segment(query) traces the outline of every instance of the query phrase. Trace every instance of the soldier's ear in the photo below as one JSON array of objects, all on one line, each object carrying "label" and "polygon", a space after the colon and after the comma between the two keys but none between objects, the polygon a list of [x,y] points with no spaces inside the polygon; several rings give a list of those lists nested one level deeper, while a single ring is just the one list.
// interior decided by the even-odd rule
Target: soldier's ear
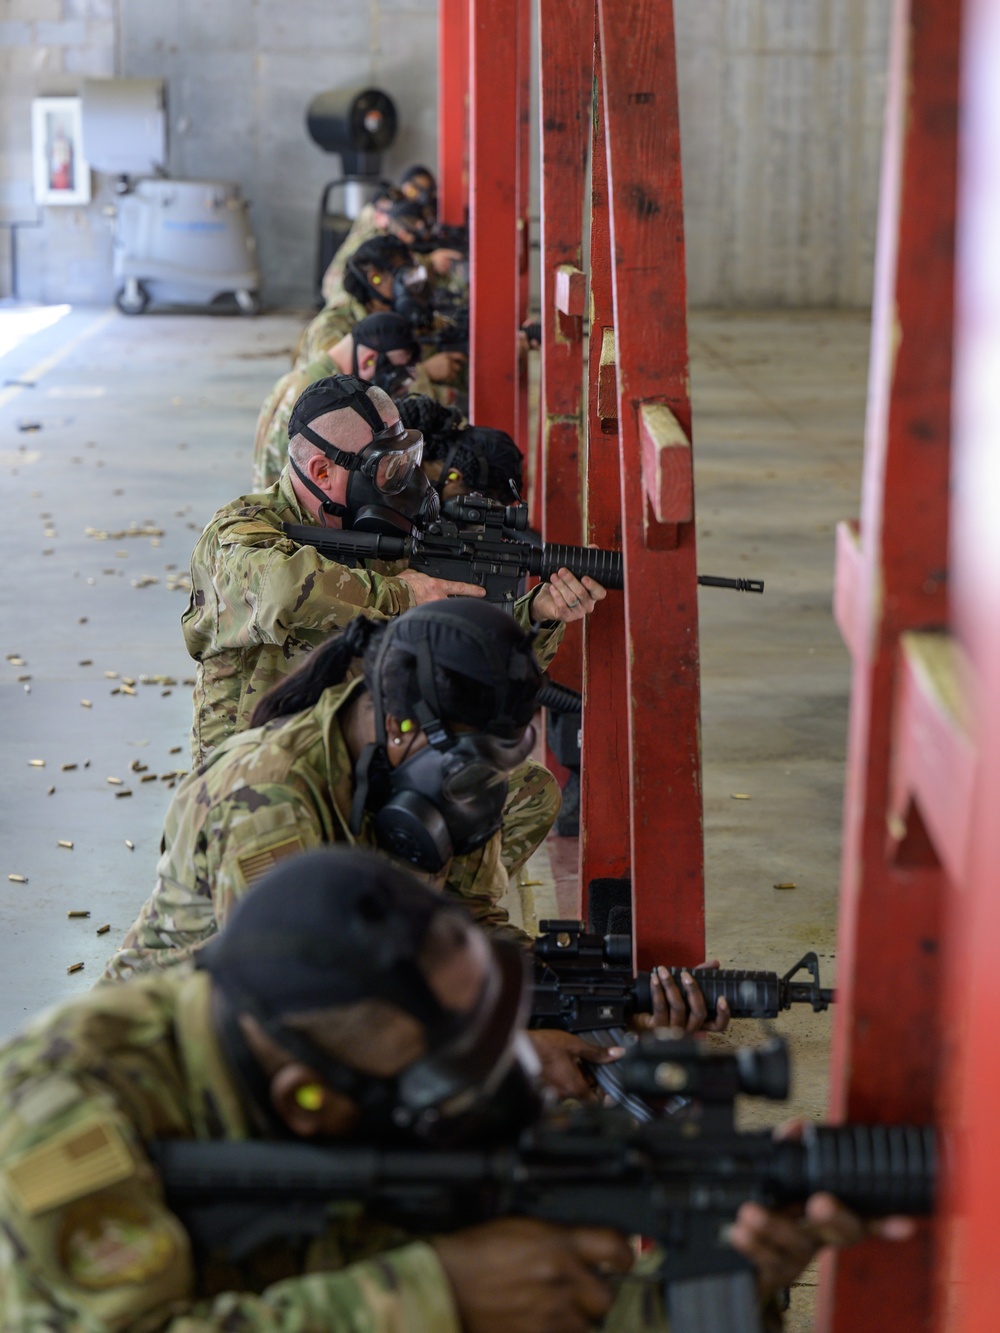
[{"label": "soldier's ear", "polygon": [[358,1109],[347,1097],[325,1086],[313,1070],[298,1062],[284,1064],[271,1078],[270,1091],[272,1106],[283,1122],[297,1137],[310,1138],[320,1136],[339,1137],[351,1131],[357,1121]]}]

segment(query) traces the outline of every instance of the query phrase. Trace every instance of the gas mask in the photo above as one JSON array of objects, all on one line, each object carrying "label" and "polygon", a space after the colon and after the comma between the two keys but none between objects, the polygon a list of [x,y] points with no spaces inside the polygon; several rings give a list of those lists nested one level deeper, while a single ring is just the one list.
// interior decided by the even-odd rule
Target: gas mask
[{"label": "gas mask", "polygon": [[294,409],[289,426],[289,435],[302,434],[330,460],[349,472],[345,505],[333,501],[290,460],[290,464],[302,484],[321,501],[321,512],[341,518],[346,529],[390,535],[409,535],[415,527],[422,528],[435,521],[439,513],[439,499],[420,468],[424,441],[419,431],[407,430],[399,420],[387,427],[367,394],[367,385],[353,377],[339,376],[340,398],[325,409],[329,411],[341,406],[357,411],[373,429],[373,437],[359,453],[343,451],[312,430],[306,422],[297,421]]},{"label": "gas mask", "polygon": [[422,329],[429,326],[433,321],[434,314],[431,299],[431,290],[426,267],[420,264],[397,269],[393,276],[392,310],[403,316],[414,329]]},{"label": "gas mask", "polygon": [[372,817],[375,840],[381,849],[427,873],[439,873],[453,856],[464,855],[484,845],[501,826],[510,773],[527,759],[535,742],[534,728],[503,715],[488,730],[451,731],[442,719],[443,710],[437,692],[429,637],[454,634],[452,622],[465,640],[478,641],[482,655],[496,673],[499,698],[503,698],[509,686],[507,670],[519,670],[524,680],[539,672],[529,648],[501,663],[497,644],[464,618],[461,623],[445,604],[434,603],[433,612],[420,608],[407,614],[407,630],[419,627],[421,621],[434,621],[417,630],[421,637],[405,647],[413,653],[420,696],[410,708],[427,737],[427,744],[393,768],[388,759],[386,722],[381,685],[382,664],[396,626],[385,633],[369,679],[377,741],[366,747],[356,769],[350,828],[358,836],[366,810]]},{"label": "gas mask", "polygon": [[534,727],[528,726],[518,741],[504,741],[488,734],[463,732],[452,735],[445,730],[428,735],[428,744],[386,774],[384,800],[373,816],[377,845],[398,858],[432,874],[441,870],[452,856],[462,856],[484,845],[501,826],[508,789],[508,774],[529,756],[535,741]]},{"label": "gas mask", "polygon": [[472,1013],[439,1018],[428,1025],[428,1053],[393,1077],[382,1078],[360,1073],[324,1056],[309,1061],[327,1083],[350,1096],[360,1107],[358,1136],[381,1142],[415,1142],[441,1147],[511,1142],[539,1116],[544,1104],[540,1089],[538,1059],[523,1027],[530,1004],[530,987],[525,984],[526,956],[519,947],[508,942],[493,942],[494,965]]}]

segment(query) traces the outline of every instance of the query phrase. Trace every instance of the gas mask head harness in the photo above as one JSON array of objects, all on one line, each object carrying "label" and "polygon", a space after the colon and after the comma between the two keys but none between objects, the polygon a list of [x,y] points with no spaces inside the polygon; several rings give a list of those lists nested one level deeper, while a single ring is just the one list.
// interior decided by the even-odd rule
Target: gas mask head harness
[{"label": "gas mask head harness", "polygon": [[[485,844],[501,826],[510,772],[528,758],[536,736],[530,723],[543,679],[527,636],[508,613],[485,602],[457,599],[412,609],[386,626],[367,682],[373,705],[376,740],[363,751],[356,770],[350,829],[359,835],[366,810],[371,815],[376,842],[383,850],[427,872],[438,873],[454,855],[464,855]],[[428,743],[393,768],[389,762],[383,675],[393,656],[406,661],[406,716],[417,719]],[[436,667],[465,680],[465,704],[440,698]]]},{"label": "gas mask head harness", "polygon": [[[415,364],[419,358],[420,348],[406,318],[393,312],[380,312],[366,317],[357,324],[352,332],[353,348],[353,360],[352,373],[359,379],[358,346],[365,347],[376,353],[376,363],[372,383],[393,397],[406,394],[415,377]],[[409,359],[405,364],[396,364],[390,359],[389,352],[405,352]]]},{"label": "gas mask head harness", "polygon": [[[399,420],[388,427],[367,393],[370,386],[352,376],[337,375],[324,378],[310,385],[296,401],[288,424],[289,440],[300,434],[332,461],[349,473],[345,505],[330,499],[301,469],[290,455],[289,464],[302,485],[320,501],[320,513],[340,518],[345,529],[394,535],[409,535],[415,526],[424,528],[439,516],[439,500],[420,468],[424,441],[419,431],[407,430]],[[354,410],[372,428],[372,438],[357,454],[342,450],[312,429],[309,423],[322,415],[344,409]]]},{"label": "gas mask head harness", "polygon": [[[315,1071],[326,1085],[357,1103],[363,1134],[376,1140],[401,1136],[448,1143],[514,1136],[538,1115],[537,1064],[523,1032],[530,999],[524,954],[516,945],[490,941],[490,964],[476,1002],[465,1012],[445,1008],[430,987],[420,964],[421,951],[434,923],[446,914],[455,920],[457,933],[474,930],[465,913],[388,860],[360,849],[324,848],[287,860],[263,877],[237,906],[225,930],[198,952],[195,965],[211,974],[222,1042],[262,1114],[273,1122],[267,1082],[240,1035],[239,1014],[249,1015],[286,1053]],[[288,1021],[295,1014],[312,1014],[373,999],[387,1002],[424,1025],[426,1048],[421,1056],[390,1077],[364,1072],[326,1050],[317,1038]]]}]

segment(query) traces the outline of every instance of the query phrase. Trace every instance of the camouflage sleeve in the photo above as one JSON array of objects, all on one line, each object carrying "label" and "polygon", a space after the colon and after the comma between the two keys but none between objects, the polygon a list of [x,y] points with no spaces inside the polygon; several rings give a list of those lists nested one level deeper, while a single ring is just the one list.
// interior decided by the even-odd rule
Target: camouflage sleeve
[{"label": "camouflage sleeve", "polygon": [[541,585],[538,586],[517,600],[513,608],[515,619],[529,633],[535,629],[534,652],[540,666],[545,670],[553,659],[565,633],[565,626],[562,622],[554,621],[541,622],[536,630],[532,618],[533,603]]},{"label": "camouflage sleeve", "polygon": [[103,1333],[127,1329],[139,1333],[308,1333],[317,1329],[345,1333],[461,1333],[450,1286],[430,1245],[415,1243],[332,1273],[312,1273],[283,1280],[256,1293],[231,1291],[201,1301],[190,1239],[178,1218],[165,1205],[158,1182],[128,1119],[101,1099],[78,1101],[71,1118],[61,1117],[56,1131],[25,1133],[7,1121],[0,1181],[0,1327],[22,1333]]},{"label": "camouflage sleeve", "polygon": [[380,618],[394,617],[416,603],[409,585],[397,577],[362,568],[350,568],[327,559],[310,546],[297,546],[283,538],[275,542],[273,529],[266,529],[267,539],[230,542],[220,551],[215,580],[220,603],[220,621],[227,605],[240,608],[240,618],[249,610],[248,634],[252,642],[280,645],[308,630],[320,637],[342,627],[360,613]]}]

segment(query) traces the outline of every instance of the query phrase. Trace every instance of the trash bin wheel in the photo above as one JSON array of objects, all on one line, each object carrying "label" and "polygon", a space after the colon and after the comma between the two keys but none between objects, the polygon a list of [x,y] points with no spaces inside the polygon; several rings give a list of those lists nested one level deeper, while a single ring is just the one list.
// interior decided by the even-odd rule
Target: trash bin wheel
[{"label": "trash bin wheel", "polygon": [[255,316],[260,313],[262,305],[259,293],[255,290],[241,289],[234,293],[236,301],[241,313],[248,316]]},{"label": "trash bin wheel", "polygon": [[121,312],[127,315],[135,315],[143,313],[149,304],[150,298],[149,293],[137,279],[128,279],[125,285],[116,292],[114,299],[116,305]]}]

